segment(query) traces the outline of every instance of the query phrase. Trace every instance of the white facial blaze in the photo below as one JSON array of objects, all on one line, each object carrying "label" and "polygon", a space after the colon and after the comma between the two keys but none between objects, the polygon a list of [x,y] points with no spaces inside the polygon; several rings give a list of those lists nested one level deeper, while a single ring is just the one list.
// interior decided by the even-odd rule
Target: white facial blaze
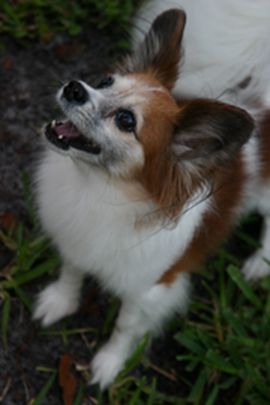
[{"label": "white facial blaze", "polygon": [[[144,123],[144,116],[147,107],[156,93],[165,91],[161,87],[148,84],[139,78],[134,76],[123,76],[116,74],[113,78],[112,85],[100,89],[96,89],[81,81],[80,83],[87,92],[88,98],[86,102],[82,104],[70,103],[63,96],[63,88],[57,93],[57,100],[65,114],[85,137],[98,144],[101,148],[101,153],[98,155],[87,154],[81,151],[71,149],[68,153],[75,159],[81,159],[87,162],[100,166],[102,166],[112,174],[117,176],[126,175],[135,170],[144,166],[144,152],[142,146],[138,140],[137,135],[140,131]],[[126,132],[118,128],[116,124],[115,117],[119,109],[131,111],[134,115],[136,120],[136,126],[134,133]]]}]

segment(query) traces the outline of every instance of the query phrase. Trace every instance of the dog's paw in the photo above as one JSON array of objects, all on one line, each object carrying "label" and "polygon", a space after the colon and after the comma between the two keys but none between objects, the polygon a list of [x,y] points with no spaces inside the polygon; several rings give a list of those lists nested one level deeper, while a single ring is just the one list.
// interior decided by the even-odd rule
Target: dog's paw
[{"label": "dog's paw", "polygon": [[98,351],[91,363],[91,368],[93,376],[91,380],[91,384],[96,384],[97,382],[103,391],[107,386],[111,384],[122,368],[124,364],[126,357],[125,355],[112,345],[109,342]]},{"label": "dog's paw", "polygon": [[270,275],[270,264],[267,263],[259,252],[257,252],[248,259],[245,263],[242,269],[242,271],[244,275],[247,280],[258,280],[268,275]]},{"label": "dog's paw", "polygon": [[33,319],[40,320],[44,327],[48,326],[64,317],[73,313],[77,310],[79,303],[77,299],[72,298],[68,295],[64,294],[58,282],[55,282],[50,285],[41,292],[38,297],[35,310],[34,309]]}]

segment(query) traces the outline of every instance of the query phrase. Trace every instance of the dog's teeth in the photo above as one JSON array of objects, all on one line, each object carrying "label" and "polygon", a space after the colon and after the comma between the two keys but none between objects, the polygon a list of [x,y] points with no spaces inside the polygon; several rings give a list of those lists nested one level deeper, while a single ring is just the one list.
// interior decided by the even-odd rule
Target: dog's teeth
[{"label": "dog's teeth", "polygon": [[58,135],[58,139],[62,140],[64,138],[63,135]]},{"label": "dog's teeth", "polygon": [[53,120],[51,123],[51,127],[54,128],[56,125],[56,120]]}]

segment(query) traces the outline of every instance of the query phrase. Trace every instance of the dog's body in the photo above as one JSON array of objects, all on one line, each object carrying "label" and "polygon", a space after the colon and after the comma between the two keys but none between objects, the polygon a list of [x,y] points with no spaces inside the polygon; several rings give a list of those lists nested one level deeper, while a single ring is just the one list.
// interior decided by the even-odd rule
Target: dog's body
[{"label": "dog's body", "polygon": [[188,16],[183,39],[184,56],[180,68],[179,79],[174,90],[176,94],[198,97],[220,98],[227,89],[233,89],[249,77],[253,76],[253,83],[249,90],[252,97],[256,94],[260,99],[268,94],[267,89],[269,81],[269,61],[270,57],[269,32],[270,6],[268,0],[259,0],[255,2],[251,0],[198,0],[154,0],[148,2],[138,15],[134,25],[134,43],[137,44],[141,39],[155,17],[166,9],[178,7],[183,9]]},{"label": "dog's body", "polygon": [[[60,278],[41,293],[35,315],[45,326],[73,312],[78,308],[80,289],[84,275],[92,273],[106,289],[121,297],[122,305],[115,329],[109,341],[98,353],[92,363],[94,381],[105,387],[114,379],[138,341],[145,333],[156,331],[172,313],[185,310],[189,294],[189,272],[195,269],[224,240],[238,216],[252,208],[257,208],[266,218],[266,226],[269,222],[270,200],[270,124],[264,116],[265,111],[267,67],[270,55],[267,39],[270,6],[265,0],[260,0],[256,6],[250,1],[239,1],[237,7],[229,0],[218,2],[207,0],[178,0],[173,6],[182,6],[187,12],[187,27],[180,67],[180,78],[176,83],[185,16],[180,10],[172,10],[158,17],[137,52],[123,62],[113,77],[101,84],[100,89],[94,89],[81,82],[71,82],[59,91],[58,100],[69,121],[52,125],[47,131],[47,137],[54,146],[54,150],[48,149],[41,163],[38,175],[38,201],[43,225],[60,251],[63,261]],[[244,270],[249,278],[269,274],[269,268],[262,258],[268,255],[267,245],[270,240],[270,230],[266,227],[263,243],[263,248],[248,261]],[[155,1],[137,22],[143,27],[162,9],[168,9],[170,3]],[[221,31],[225,34],[231,20],[233,26],[237,26],[236,18],[241,27],[241,41],[236,38],[236,31],[228,32],[228,40],[212,36]],[[229,63],[227,55],[232,55],[233,60]],[[206,15],[211,16],[210,24],[206,19]],[[210,96],[218,100],[209,100]]]}]

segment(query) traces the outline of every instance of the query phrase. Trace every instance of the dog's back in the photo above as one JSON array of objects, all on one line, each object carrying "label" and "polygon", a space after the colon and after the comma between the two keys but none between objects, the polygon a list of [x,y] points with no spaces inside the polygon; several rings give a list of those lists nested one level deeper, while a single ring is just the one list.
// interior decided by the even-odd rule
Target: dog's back
[{"label": "dog's back", "polygon": [[269,40],[270,28],[269,24],[270,18],[270,2],[266,0],[236,0],[152,0],[139,12],[134,22],[133,36],[135,45],[140,40],[149,27],[155,16],[166,9],[178,7],[184,9],[187,15],[187,22],[183,41],[184,53],[180,69],[181,71],[175,91],[176,94],[199,97],[219,98],[224,92],[239,85],[250,85],[250,96],[267,97],[266,83],[270,78],[269,62],[270,58],[270,45]]}]

